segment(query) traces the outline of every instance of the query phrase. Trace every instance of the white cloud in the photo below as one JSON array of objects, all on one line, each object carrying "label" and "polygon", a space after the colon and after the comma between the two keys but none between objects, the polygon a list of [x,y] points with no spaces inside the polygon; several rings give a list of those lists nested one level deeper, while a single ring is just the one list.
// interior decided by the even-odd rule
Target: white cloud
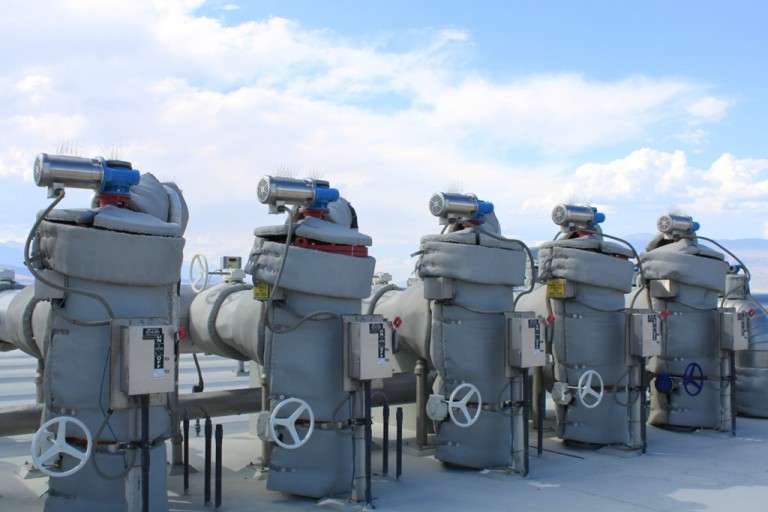
[{"label": "white cloud", "polygon": [[[458,182],[464,190],[494,203],[506,233],[533,240],[552,229],[548,211],[558,202],[573,199],[595,202],[618,215],[630,205],[654,219],[668,204],[699,206],[688,184],[693,176],[701,180],[704,196],[726,202],[739,194],[729,185],[736,177],[741,184],[760,177],[759,163],[740,160],[719,164],[706,171],[691,169],[683,150],[669,153],[646,148],[610,162],[572,164],[586,152],[619,142],[644,148],[657,129],[677,134],[691,119],[712,122],[725,116],[729,103],[689,79],[636,76],[600,81],[578,74],[522,75],[500,81],[480,74],[462,60],[472,35],[460,29],[429,29],[395,45],[386,36],[350,38],[325,30],[308,30],[297,21],[274,17],[227,27],[216,19],[195,15],[202,1],[139,0],[119,3],[81,0],[34,2],[10,0],[0,18],[0,47],[13,48],[0,71],[0,89],[5,97],[0,106],[0,176],[4,190],[31,197],[33,212],[10,211],[8,223],[20,224],[44,204],[44,193],[27,183],[35,154],[56,149],[64,139],[78,142],[83,156],[94,156],[115,145],[139,169],[180,184],[192,210],[188,251],[248,249],[253,226],[284,221],[270,216],[254,197],[257,178],[285,165],[304,171],[316,168],[357,207],[362,231],[375,237],[374,251],[393,264],[415,249],[421,235],[438,229],[426,206],[431,194]],[[36,21],[35,37],[29,38],[25,22]],[[706,132],[692,131],[692,141],[705,140]],[[515,159],[518,152],[538,155],[532,159]],[[762,197],[753,186],[752,202]]]},{"label": "white cloud", "polygon": [[556,204],[563,202],[590,204],[607,214],[606,227],[614,234],[628,234],[633,231],[652,232],[652,222],[659,215],[673,211],[690,215],[702,224],[704,235],[719,238],[759,237],[764,234],[763,228],[755,226],[754,218],[768,214],[768,159],[739,159],[729,154],[722,155],[709,168],[703,169],[690,166],[684,151],[666,152],[645,148],[631,153],[626,157],[603,164],[595,163],[585,164],[555,180],[549,182],[549,186],[526,199],[522,206],[527,215],[545,218]]},{"label": "white cloud", "polygon": [[711,96],[698,99],[688,106],[687,110],[694,118],[694,122],[715,121],[719,121],[725,117],[727,109],[732,103],[727,100]]},{"label": "white cloud", "polygon": [[16,84],[16,88],[20,91],[26,93],[38,90],[43,89],[51,84],[51,79],[47,76],[39,74],[29,74],[22,79]]},{"label": "white cloud", "polygon": [[674,99],[689,94],[696,88],[693,84],[675,80],[654,80],[642,77],[635,77],[615,82],[591,82],[580,75],[530,75],[513,83],[495,84],[482,78],[470,79],[437,95],[435,101],[438,119],[442,124],[481,134],[488,139],[515,146],[530,145],[554,152],[572,152],[599,145],[642,136],[651,125],[674,114]]}]

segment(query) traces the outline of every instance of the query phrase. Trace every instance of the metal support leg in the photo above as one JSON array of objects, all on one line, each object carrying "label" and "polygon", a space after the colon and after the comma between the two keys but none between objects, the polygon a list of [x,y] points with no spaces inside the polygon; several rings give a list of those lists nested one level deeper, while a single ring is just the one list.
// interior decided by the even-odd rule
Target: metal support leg
[{"label": "metal support leg", "polygon": [[[262,410],[266,411],[270,411],[269,391],[266,373],[262,372],[260,376],[261,384],[261,398]],[[274,444],[268,441],[262,441],[262,457],[261,461],[262,465],[262,470],[268,469]]]},{"label": "metal support leg", "polygon": [[417,412],[416,435],[416,446],[423,447],[427,446],[427,425],[426,404],[429,396],[428,383],[428,368],[426,360],[419,358],[416,363],[414,371],[416,378],[416,404]]}]

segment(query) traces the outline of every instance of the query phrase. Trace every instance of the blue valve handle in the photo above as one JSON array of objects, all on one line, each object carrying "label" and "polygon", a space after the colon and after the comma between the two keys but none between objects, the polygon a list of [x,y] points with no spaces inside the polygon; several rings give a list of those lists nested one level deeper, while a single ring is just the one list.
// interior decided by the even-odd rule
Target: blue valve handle
[{"label": "blue valve handle", "polygon": [[667,394],[671,392],[673,388],[673,380],[671,376],[667,374],[658,374],[655,379],[654,382],[655,389],[660,393]]},{"label": "blue valve handle", "polygon": [[683,378],[684,389],[689,396],[696,396],[703,390],[704,374],[700,365],[695,362],[691,362],[686,368]]}]

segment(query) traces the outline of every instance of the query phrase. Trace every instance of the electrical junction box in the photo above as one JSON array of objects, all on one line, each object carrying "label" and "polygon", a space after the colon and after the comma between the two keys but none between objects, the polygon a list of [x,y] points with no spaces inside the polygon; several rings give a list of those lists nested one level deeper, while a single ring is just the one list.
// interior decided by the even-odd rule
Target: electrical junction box
[{"label": "electrical junction box", "polygon": [[733,351],[747,350],[749,347],[749,316],[743,312],[737,312],[732,308],[724,308],[719,310],[720,314],[720,329],[721,349]]},{"label": "electrical junction box", "polygon": [[344,354],[344,391],[353,391],[357,390],[357,381],[381,379],[391,377],[394,372],[393,355],[393,330],[391,324],[380,315],[345,315],[341,318],[343,322]]},{"label": "electrical junction box", "polygon": [[505,318],[506,327],[507,367],[518,368],[527,368],[544,366],[546,362],[546,350],[545,329],[546,325],[543,319],[530,312],[506,313]]},{"label": "electrical junction box", "polygon": [[629,353],[633,356],[644,358],[661,355],[661,319],[657,314],[649,310],[627,310],[626,320],[628,323],[629,349]]},{"label": "electrical junction box", "polygon": [[121,327],[122,352],[121,381],[123,392],[130,396],[158,393],[174,392],[175,384],[174,351],[175,339],[175,329],[168,325],[131,325]]}]

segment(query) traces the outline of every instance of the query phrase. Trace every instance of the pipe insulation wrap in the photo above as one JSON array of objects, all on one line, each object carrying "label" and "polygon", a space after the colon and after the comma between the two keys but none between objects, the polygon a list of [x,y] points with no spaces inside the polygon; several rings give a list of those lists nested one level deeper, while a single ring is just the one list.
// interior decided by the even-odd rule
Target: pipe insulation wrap
[{"label": "pipe insulation wrap", "polygon": [[201,352],[210,353],[238,360],[256,360],[257,350],[257,333],[255,328],[260,314],[260,303],[254,300],[251,291],[252,286],[243,284],[219,283],[197,294],[189,307],[189,336],[181,342],[181,351],[186,352]]},{"label": "pipe insulation wrap", "polygon": [[[286,248],[287,225],[255,229],[256,237],[246,269],[256,282],[264,282],[280,290],[280,300],[270,301],[264,313],[270,317],[265,329],[263,367],[270,395],[269,411],[287,398],[297,398],[306,402],[312,409],[316,423],[328,426],[333,422],[351,419],[345,403],[351,396],[342,388],[343,358],[341,315],[361,314],[362,299],[370,294],[375,260],[367,256],[354,256],[292,246]],[[312,435],[298,450],[275,446],[269,461],[268,489],[316,498],[348,492],[353,463],[351,438],[327,428],[314,428]],[[294,234],[319,242],[340,245],[369,246],[370,238],[349,227],[310,217],[298,222]],[[306,425],[296,425],[299,435],[307,435]],[[253,321],[254,337],[262,329]]]},{"label": "pipe insulation wrap", "polygon": [[737,313],[746,313],[749,317],[749,349],[736,353],[736,394],[734,408],[739,413],[768,419],[768,403],[765,399],[765,392],[768,387],[768,317],[763,310],[751,300],[746,299],[726,300],[724,307],[734,307]]},{"label": "pipe insulation wrap", "polygon": [[[640,254],[645,279],[667,279],[673,282],[675,291],[672,297],[652,298],[650,308],[656,311],[666,311],[668,316],[662,323],[662,356],[650,358],[647,369],[658,376],[671,376],[677,384],[669,393],[662,393],[651,383],[651,411],[647,422],[653,425],[662,425],[729,430],[731,402],[727,388],[730,384],[726,380],[729,376],[722,363],[719,334],[718,295],[725,290],[728,267],[723,254],[699,245],[695,240],[684,239],[664,245],[663,238],[658,237],[649,244],[647,251]],[[705,379],[694,386],[684,378],[694,364],[700,367]],[[639,303],[647,302],[644,296]]]},{"label": "pipe insulation wrap", "polygon": [[[53,210],[47,219],[40,223],[40,265],[63,275],[66,300],[55,302],[46,309],[40,304],[33,309],[31,324],[36,343],[44,348],[44,420],[70,413],[81,420],[94,435],[100,435],[94,441],[98,446],[138,442],[143,427],[149,439],[161,441],[171,434],[171,420],[165,407],[159,405],[148,408],[148,423],[140,425],[139,413],[125,396],[118,376],[122,363],[121,325],[170,326],[175,333],[174,322],[178,315],[178,287],[184,242],[179,224],[164,222],[168,217],[168,196],[162,187],[155,187],[162,199],[162,217],[111,206],[87,210]],[[125,467],[126,461],[131,464],[131,454],[113,453],[98,449],[93,457],[96,462],[65,478],[50,479],[45,506],[47,512],[91,512],[129,509],[132,493],[126,493],[126,486],[137,482],[136,475]],[[158,442],[146,451],[150,469],[149,508],[154,511],[168,511],[165,443]],[[171,358],[160,367],[165,384],[176,374]],[[175,337],[165,336],[162,341],[164,347],[175,342]],[[152,389],[150,380],[142,383]]]}]

